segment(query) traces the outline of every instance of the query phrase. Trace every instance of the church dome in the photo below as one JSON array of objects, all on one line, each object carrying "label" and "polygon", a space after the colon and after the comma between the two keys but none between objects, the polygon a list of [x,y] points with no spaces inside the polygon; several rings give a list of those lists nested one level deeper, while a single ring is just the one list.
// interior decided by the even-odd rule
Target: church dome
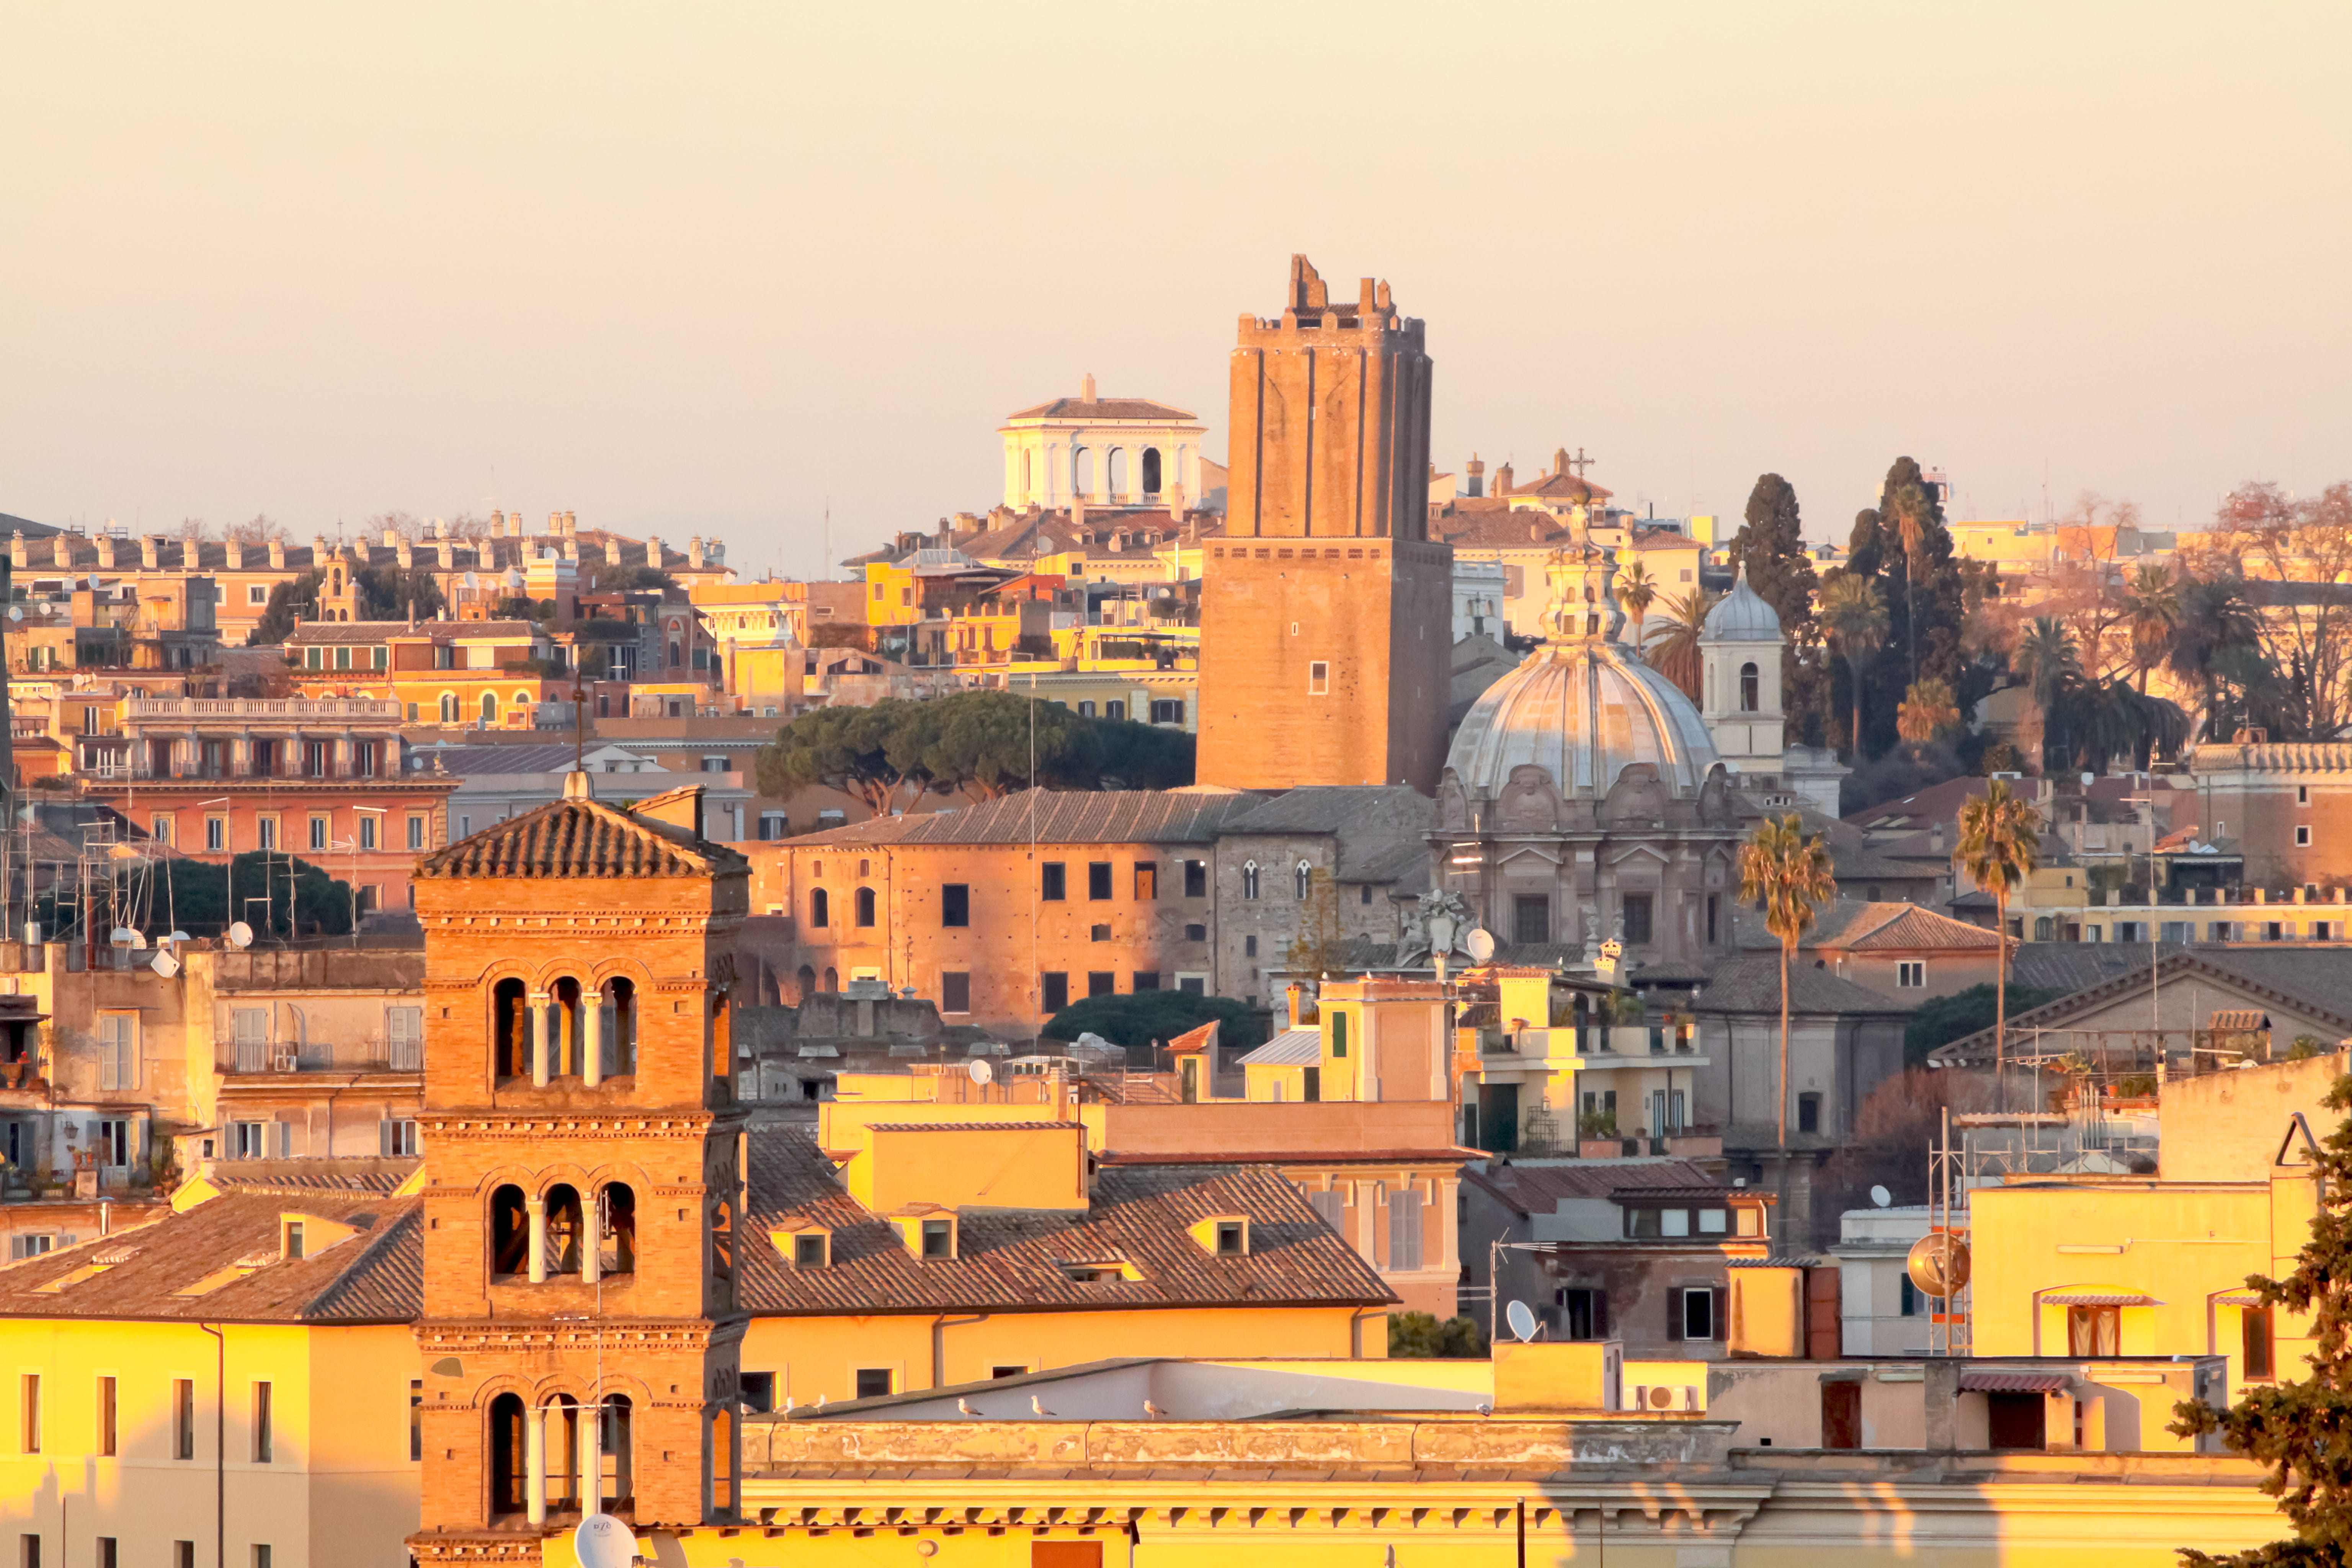
[{"label": "church dome", "polygon": [[1747,584],[1743,564],[1729,593],[1708,612],[1703,623],[1702,642],[1780,642],[1783,631],[1777,612]]},{"label": "church dome", "polygon": [[1607,552],[1579,543],[1557,552],[1547,569],[1553,593],[1547,616],[1552,639],[1480,697],[1462,723],[1448,752],[1447,766],[1472,796],[1495,796],[1517,766],[1531,764],[1545,769],[1562,795],[1606,795],[1628,764],[1649,763],[1672,795],[1696,795],[1719,758],[1696,706],[1682,690],[1613,636],[1622,620],[1609,589],[1616,563]]}]

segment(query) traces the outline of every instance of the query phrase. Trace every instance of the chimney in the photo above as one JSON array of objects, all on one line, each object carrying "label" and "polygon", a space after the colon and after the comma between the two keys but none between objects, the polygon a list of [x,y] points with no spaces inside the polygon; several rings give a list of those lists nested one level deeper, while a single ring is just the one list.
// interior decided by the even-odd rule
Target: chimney
[{"label": "chimney", "polygon": [[648,535],[646,542],[646,565],[659,570],[664,564],[664,548],[660,537]]},{"label": "chimney", "polygon": [[281,570],[286,568],[286,548],[282,539],[271,539],[268,544],[268,565],[272,569]]},{"label": "chimney", "polygon": [[705,564],[703,538],[698,535],[690,538],[688,548],[688,557],[689,567],[699,568]]},{"label": "chimney", "polygon": [[411,570],[415,563],[414,547],[406,536],[394,535],[388,542],[395,548],[397,564],[403,570]]},{"label": "chimney", "polygon": [[116,569],[116,540],[110,534],[101,533],[97,540],[100,566],[106,571]]},{"label": "chimney", "polygon": [[314,534],[312,544],[312,564],[313,568],[323,567],[328,562],[331,554],[326,537],[322,534]]},{"label": "chimney", "polygon": [[66,532],[60,532],[53,539],[53,559],[55,566],[70,571],[73,565],[73,559],[71,541],[72,535]]},{"label": "chimney", "polygon": [[562,537],[563,513],[560,511],[551,511],[549,520],[548,531],[550,537],[558,538]]},{"label": "chimney", "polygon": [[152,572],[160,570],[160,549],[162,542],[161,535],[142,536],[141,544],[142,569]]},{"label": "chimney", "polygon": [[505,533],[505,522],[504,514],[501,510],[494,510],[490,521],[490,538],[503,538]]},{"label": "chimney", "polygon": [[1497,497],[1507,497],[1511,494],[1514,487],[1513,467],[1507,460],[1496,471],[1493,494]]},{"label": "chimney", "polygon": [[576,513],[567,510],[562,515],[564,521],[563,531],[566,537],[576,539],[578,534]]},{"label": "chimney", "polygon": [[26,570],[29,566],[28,548],[24,535],[20,529],[12,534],[10,552],[12,567],[16,570]]},{"label": "chimney", "polygon": [[1303,1027],[1318,1011],[1313,989],[1305,983],[1294,981],[1286,986],[1288,1027]]},{"label": "chimney", "polygon": [[1096,379],[1091,373],[1087,373],[1082,378],[1080,399],[1083,403],[1091,404],[1097,401]]},{"label": "chimney", "polygon": [[567,535],[562,542],[562,550],[564,559],[577,563],[580,557],[580,549],[576,537]]},{"label": "chimney", "polygon": [[1565,447],[1556,448],[1553,467],[1551,472],[1554,477],[1564,477],[1570,473],[1568,455]]},{"label": "chimney", "polygon": [[1481,497],[1484,492],[1485,464],[1475,453],[1465,466],[1466,484],[1466,495],[1473,498]]}]

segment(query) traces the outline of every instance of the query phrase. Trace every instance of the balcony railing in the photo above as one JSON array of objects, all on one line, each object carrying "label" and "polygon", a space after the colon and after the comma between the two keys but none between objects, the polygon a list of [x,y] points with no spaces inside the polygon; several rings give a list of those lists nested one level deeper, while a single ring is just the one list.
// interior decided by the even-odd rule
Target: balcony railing
[{"label": "balcony railing", "polygon": [[341,719],[362,719],[398,724],[402,710],[401,702],[388,699],[206,699],[133,697],[126,702],[127,720],[207,719],[227,721],[270,719],[291,721]]},{"label": "balcony railing", "polygon": [[345,1043],[247,1040],[221,1041],[216,1047],[215,1069],[226,1074],[249,1075],[375,1072],[415,1073],[423,1071],[423,1045],[417,1040],[364,1041]]}]

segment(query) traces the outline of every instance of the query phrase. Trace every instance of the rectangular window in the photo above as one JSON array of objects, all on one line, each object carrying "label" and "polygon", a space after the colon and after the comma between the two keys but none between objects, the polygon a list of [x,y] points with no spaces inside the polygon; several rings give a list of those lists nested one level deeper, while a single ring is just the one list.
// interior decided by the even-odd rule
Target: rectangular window
[{"label": "rectangular window", "polygon": [[728,764],[729,759],[723,755],[705,755],[700,760],[700,771],[712,773],[724,773],[729,771]]},{"label": "rectangular window", "polygon": [[373,852],[378,848],[378,816],[371,812],[358,813],[358,847],[361,851]]},{"label": "rectangular window", "polygon": [[1392,1270],[1413,1270],[1423,1268],[1423,1227],[1424,1205],[1418,1191],[1404,1188],[1388,1194],[1389,1226],[1389,1268]]},{"label": "rectangular window", "polygon": [[1899,1285],[1898,1315],[1906,1318],[1917,1316],[1919,1293],[1916,1285],[1906,1272],[1898,1276]]},{"label": "rectangular window", "polygon": [[421,816],[410,816],[406,820],[406,847],[412,851],[421,851],[425,848],[426,818]]},{"label": "rectangular window", "polygon": [[2266,1381],[2273,1376],[2273,1347],[2272,1310],[2264,1307],[2247,1307],[2241,1309],[2242,1357],[2242,1376],[2249,1381]]},{"label": "rectangular window", "polygon": [[1152,862],[1136,862],[1133,868],[1133,897],[1139,901],[1155,900],[1157,897],[1157,865]]},{"label": "rectangular window", "polygon": [[1244,957],[1254,958],[1258,956],[1257,938],[1255,934],[1244,936]]},{"label": "rectangular window", "polygon": [[1348,1057],[1349,1014],[1334,1011],[1330,1017],[1331,1055],[1335,1058],[1344,1058]]},{"label": "rectangular window", "polygon": [[1066,867],[1062,862],[1045,862],[1041,867],[1041,898],[1045,900],[1062,900],[1066,899]]},{"label": "rectangular window", "polygon": [[183,1461],[193,1460],[195,1456],[195,1432],[196,1426],[194,1384],[193,1379],[174,1379],[173,1384],[172,1413],[173,1458]]},{"label": "rectangular window", "polygon": [[747,1413],[766,1413],[773,1411],[776,1373],[771,1372],[744,1372],[740,1376],[740,1405]]},{"label": "rectangular window", "polygon": [[266,1543],[255,1543],[252,1548],[251,1568],[273,1568],[273,1559],[272,1547]]},{"label": "rectangular window", "polygon": [[113,1537],[100,1537],[96,1539],[95,1568],[120,1568],[119,1540]]},{"label": "rectangular window", "polygon": [[278,819],[273,816],[263,816],[257,819],[257,847],[266,850],[275,850],[278,847]]},{"label": "rectangular window", "polygon": [[1680,1298],[1675,1302],[1679,1314],[1681,1332],[1677,1337],[1686,1341],[1706,1342],[1716,1339],[1716,1292],[1710,1289],[1690,1289],[1670,1293],[1670,1300]]},{"label": "rectangular window", "polygon": [[1205,861],[1187,859],[1182,863],[1184,879],[1183,896],[1188,899],[1204,898],[1207,892],[1207,866]]},{"label": "rectangular window", "polygon": [[1570,1341],[1589,1341],[1605,1338],[1607,1333],[1606,1290],[1591,1288],[1569,1288],[1561,1290],[1559,1303],[1562,1310],[1562,1332]]},{"label": "rectangular window", "polygon": [[37,1454],[41,1452],[42,1422],[41,1417],[41,1376],[37,1373],[26,1373],[20,1378],[20,1453]]},{"label": "rectangular window", "polygon": [[1822,1094],[1816,1092],[1800,1093],[1798,1100],[1797,1131],[1807,1133],[1818,1133],[1821,1130]]},{"label": "rectangular window", "polygon": [[941,889],[941,919],[943,927],[968,927],[970,923],[970,888],[968,884],[944,884]]},{"label": "rectangular window", "polygon": [[227,823],[224,816],[208,816],[205,820],[205,847],[207,851],[218,852],[226,848]]},{"label": "rectangular window", "polygon": [[1152,700],[1150,706],[1151,721],[1155,724],[1181,724],[1183,718],[1183,702],[1180,700]]},{"label": "rectangular window", "polygon": [[1243,1222],[1238,1221],[1218,1221],[1215,1227],[1215,1252],[1217,1257],[1239,1257],[1244,1255],[1246,1249]]},{"label": "rectangular window", "polygon": [[1897,961],[1897,983],[1899,988],[1925,988],[1925,961]]},{"label": "rectangular window", "polygon": [[1202,975],[1178,975],[1177,988],[1180,993],[1197,995],[1205,994],[1205,984],[1206,977]]},{"label": "rectangular window", "polygon": [[828,1237],[822,1234],[802,1234],[794,1237],[793,1260],[796,1268],[823,1268],[827,1265]]},{"label": "rectangular window", "polygon": [[1069,1005],[1069,976],[1066,972],[1045,973],[1041,976],[1041,1011],[1049,1016],[1060,1012]]},{"label": "rectangular window", "polygon": [[2298,825],[2294,831],[2294,842],[2297,847],[2309,847],[2313,844],[2312,828],[2309,825]]},{"label": "rectangular window", "polygon": [[1160,988],[1160,975],[1158,972],[1133,972],[1131,975],[1131,989],[1137,993],[1157,992]]},{"label": "rectangular window", "polygon": [[1629,945],[1648,945],[1653,940],[1654,895],[1648,892],[1632,893],[1622,894],[1622,908],[1624,935],[1622,940]]},{"label": "rectangular window", "polygon": [[920,1236],[921,1256],[927,1259],[945,1259],[952,1257],[952,1234],[950,1222],[943,1219],[926,1219],[921,1222]]},{"label": "rectangular window", "polygon": [[424,1384],[421,1379],[410,1380],[408,1400],[409,1420],[409,1459],[413,1462],[421,1462],[423,1456],[423,1425]]},{"label": "rectangular window", "polygon": [[1706,900],[1706,939],[1708,944],[1713,945],[1718,941],[1719,894],[1709,893]]},{"label": "rectangular window", "polygon": [[157,844],[167,847],[173,843],[173,819],[171,816],[157,815],[151,819],[151,835]]},{"label": "rectangular window", "polygon": [[195,1543],[192,1541],[176,1541],[173,1544],[173,1568],[196,1568]]},{"label": "rectangular window", "polygon": [[314,851],[327,850],[329,840],[330,819],[321,816],[312,816],[309,820],[309,847]]},{"label": "rectangular window", "polygon": [[1307,689],[1309,695],[1321,696],[1328,694],[1329,665],[1325,661],[1314,661],[1309,663]]},{"label": "rectangular window", "polygon": [[1094,862],[1088,864],[1088,900],[1096,901],[1108,900],[1113,898],[1112,866],[1108,862]]},{"label": "rectangular window", "polygon": [[130,1090],[138,1088],[137,1015],[127,1013],[101,1015],[99,1020],[100,1058],[101,1090]]},{"label": "rectangular window", "polygon": [[252,1460],[257,1464],[272,1462],[274,1452],[274,1421],[272,1384],[266,1381],[256,1381],[252,1386]]},{"label": "rectangular window", "polygon": [[1320,1069],[1318,1066],[1302,1068],[1301,1100],[1307,1102],[1318,1102],[1320,1099]]},{"label": "rectangular window", "polygon": [[1345,1236],[1345,1194],[1338,1189],[1324,1189],[1307,1194],[1310,1205],[1318,1215],[1334,1232]]},{"label": "rectangular window", "polygon": [[1523,944],[1546,944],[1551,941],[1549,916],[1550,909],[1549,896],[1520,894],[1513,898],[1513,942]]},{"label": "rectangular window", "polygon": [[117,1379],[111,1375],[101,1375],[97,1380],[95,1418],[96,1448],[100,1457],[113,1457],[119,1452]]},{"label": "rectangular window", "polygon": [[41,1552],[43,1537],[37,1533],[26,1533],[20,1536],[20,1568],[41,1568],[42,1561]]},{"label": "rectangular window", "polygon": [[943,1014],[968,1014],[971,1010],[971,974],[967,972],[944,972],[940,978],[940,1009]]},{"label": "rectangular window", "polygon": [[1089,997],[1116,994],[1115,973],[1108,972],[1089,972],[1087,978],[1087,994]]},{"label": "rectangular window", "polygon": [[380,1121],[380,1154],[387,1158],[416,1158],[420,1150],[417,1122],[410,1119],[387,1119]]},{"label": "rectangular window", "polygon": [[882,1368],[857,1369],[855,1374],[856,1397],[859,1399],[888,1397],[893,1392],[894,1373],[891,1369]]}]

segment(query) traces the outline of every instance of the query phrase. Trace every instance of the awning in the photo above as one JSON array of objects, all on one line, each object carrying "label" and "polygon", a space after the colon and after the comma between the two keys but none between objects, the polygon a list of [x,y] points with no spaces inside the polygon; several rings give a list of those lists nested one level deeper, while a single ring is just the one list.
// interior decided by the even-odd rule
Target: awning
[{"label": "awning", "polygon": [[2073,1381],[2066,1374],[2052,1373],[1990,1372],[1963,1372],[1958,1381],[1958,1391],[1990,1393],[2053,1393],[2065,1391]]},{"label": "awning", "polygon": [[2074,1291],[2054,1291],[2042,1295],[2039,1299],[2042,1305],[2095,1307],[2146,1306],[2162,1304],[2145,1293],[2107,1292],[2078,1290]]},{"label": "awning", "polygon": [[2240,1290],[2217,1295],[2211,1299],[2214,1305],[2238,1307],[2257,1307],[2263,1304],[2262,1298],[2252,1291]]}]

